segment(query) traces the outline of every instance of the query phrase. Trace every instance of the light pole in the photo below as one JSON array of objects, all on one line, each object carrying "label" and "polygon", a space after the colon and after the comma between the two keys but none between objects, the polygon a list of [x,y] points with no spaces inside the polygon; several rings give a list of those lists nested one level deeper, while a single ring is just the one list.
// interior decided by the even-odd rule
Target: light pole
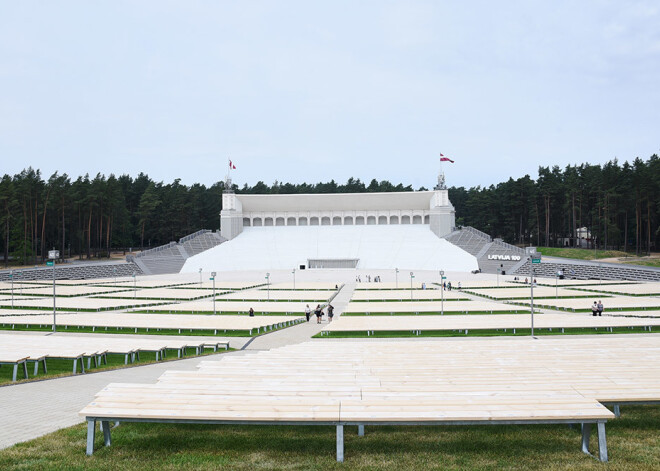
[{"label": "light pole", "polygon": [[441,279],[441,315],[444,315],[444,290],[442,287],[442,285],[444,277],[444,271],[442,270],[438,273],[440,273]]},{"label": "light pole", "polygon": [[136,290],[137,292],[136,283],[136,273],[134,270],[132,275],[134,280],[134,300],[136,297]]},{"label": "light pole", "polygon": [[10,270],[9,279],[10,277],[11,283],[11,303],[12,309],[14,306],[14,301],[13,288],[14,284],[13,279],[13,270]]},{"label": "light pole", "polygon": [[55,250],[50,250],[48,256],[49,260],[46,265],[51,265],[53,269],[53,312],[53,332],[56,332],[56,286],[55,279],[56,281],[55,270],[55,260],[59,258],[59,251]]},{"label": "light pole", "polygon": [[413,272],[410,272],[410,286],[411,302],[413,299],[413,280],[414,276]]},{"label": "light pole", "polygon": [[556,299],[558,299],[558,282],[559,272],[558,270],[555,274],[556,280]]},{"label": "light pole", "polygon": [[398,289],[398,277],[399,269],[397,268],[395,268],[395,275],[396,285],[396,289]]},{"label": "light pole", "polygon": [[293,287],[294,291],[296,289],[295,286],[295,270],[296,272],[295,267],[292,271],[293,279]]},{"label": "light pole", "polygon": [[[534,284],[533,280],[534,272],[533,265],[530,263],[530,293],[531,315],[531,336],[534,337],[534,303],[533,290]],[[533,263],[532,258],[530,255],[530,262],[531,262]]]},{"label": "light pole", "polygon": [[534,264],[540,264],[541,260],[541,253],[537,251],[535,247],[527,247],[526,250],[526,254],[528,255],[530,263],[530,294],[531,316],[531,336],[534,337],[534,299],[533,295],[534,279]]},{"label": "light pole", "polygon": [[216,272],[211,272],[211,278],[213,282],[213,308],[214,316],[216,313],[216,287],[215,282]]},{"label": "light pole", "polygon": [[266,273],[265,280],[266,278],[267,284],[267,298],[269,301],[269,285],[270,285],[269,281],[270,273]]},{"label": "light pole", "polygon": [[498,267],[497,270],[497,286],[499,289],[499,277],[501,270],[502,269]]},{"label": "light pole", "polygon": [[202,286],[202,268],[199,268],[200,284],[200,289]]}]

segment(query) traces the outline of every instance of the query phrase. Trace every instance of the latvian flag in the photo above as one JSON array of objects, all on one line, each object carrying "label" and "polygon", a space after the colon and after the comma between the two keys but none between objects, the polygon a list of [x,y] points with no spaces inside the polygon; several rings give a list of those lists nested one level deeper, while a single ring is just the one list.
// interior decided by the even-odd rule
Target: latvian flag
[{"label": "latvian flag", "polygon": [[234,169],[234,170],[236,169],[235,164],[234,166],[231,160],[229,160],[229,167],[230,169]]},{"label": "latvian flag", "polygon": [[440,155],[440,160],[441,162],[446,161],[453,163],[454,163],[454,161],[444,156],[441,152]]}]

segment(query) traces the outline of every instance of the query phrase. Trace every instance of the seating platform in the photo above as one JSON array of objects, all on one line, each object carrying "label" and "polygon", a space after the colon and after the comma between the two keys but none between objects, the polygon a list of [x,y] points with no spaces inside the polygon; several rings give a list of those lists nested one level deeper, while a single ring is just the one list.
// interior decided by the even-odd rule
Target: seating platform
[{"label": "seating platform", "polygon": [[[58,330],[63,331],[70,329],[74,331],[79,327],[91,328],[95,331],[102,332],[109,329],[121,330],[125,329],[138,330],[176,330],[180,333],[206,331],[213,331],[213,335],[219,335],[226,331],[244,331],[249,335],[257,334],[290,326],[305,321],[305,317],[283,316],[253,316],[255,317],[233,315],[213,316],[214,315],[160,314],[87,313],[85,314],[57,314],[57,320]],[[52,315],[35,314],[18,316],[0,316],[0,326],[45,326],[52,325]]]},{"label": "seating platform", "polygon": [[[368,336],[378,332],[410,332],[416,335],[421,335],[426,332],[437,332],[441,331],[462,333],[498,330],[515,334],[516,330],[529,329],[532,321],[528,312],[527,315],[519,314],[479,315],[454,315],[442,316],[438,315],[410,316],[341,316],[325,326],[321,334],[330,336],[336,332],[352,332],[363,333]],[[660,331],[660,318],[605,317],[597,317],[573,314],[536,314],[534,318],[534,325],[538,332],[542,330],[551,330],[561,333],[566,329],[598,329],[610,331],[614,329],[634,327],[640,327],[650,332],[655,331]]]},{"label": "seating platform", "polygon": [[[111,384],[98,393],[94,401],[79,412],[88,422],[87,453],[93,454],[96,424],[102,422],[105,445],[111,445],[109,421],[230,424],[336,425],[337,461],[344,461],[344,425],[357,425],[362,435],[365,426],[416,425],[582,424],[582,450],[588,453],[591,425],[598,424],[599,459],[608,460],[605,423],[616,416],[604,406],[631,403],[660,403],[660,336],[639,335],[633,343],[626,335],[591,338],[529,338],[461,340],[449,342],[433,341],[337,341],[318,340],[243,356],[227,356],[218,361],[202,361],[198,371],[168,371],[154,384]],[[300,362],[301,357],[320,357],[332,352],[332,360],[325,362]]]}]

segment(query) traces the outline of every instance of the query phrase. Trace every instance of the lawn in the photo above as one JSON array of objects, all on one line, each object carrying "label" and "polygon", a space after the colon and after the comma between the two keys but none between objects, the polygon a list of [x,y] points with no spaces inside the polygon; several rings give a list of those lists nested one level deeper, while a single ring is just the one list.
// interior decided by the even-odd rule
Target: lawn
[{"label": "lawn", "polygon": [[568,248],[542,247],[538,247],[537,249],[542,255],[547,256],[585,260],[594,260],[606,258],[622,258],[628,256],[626,252],[610,250],[596,250],[590,249]]},{"label": "lawn", "polygon": [[[90,458],[85,455],[86,425],[75,426],[0,451],[0,470],[168,470],[181,469],[200,470],[215,469],[238,470],[419,470],[513,469],[526,470],[559,469],[572,470],[657,470],[660,462],[660,406],[631,406],[622,408],[622,417],[607,423],[607,438],[610,463],[604,464],[580,452],[580,427],[570,428],[564,425],[442,427],[432,426],[398,426],[366,427],[366,436],[357,437],[357,427],[345,427],[345,463],[335,463],[335,428],[328,426],[227,426],[123,423],[112,431],[113,446],[107,448],[102,446],[102,434],[97,433],[95,454]],[[591,453],[597,453],[595,426],[591,440]]]}]

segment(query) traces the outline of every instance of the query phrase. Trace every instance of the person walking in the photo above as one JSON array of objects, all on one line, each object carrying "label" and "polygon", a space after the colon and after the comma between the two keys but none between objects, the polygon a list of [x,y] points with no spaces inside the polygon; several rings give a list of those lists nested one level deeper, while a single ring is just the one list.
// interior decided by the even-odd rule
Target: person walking
[{"label": "person walking", "polygon": [[599,300],[597,306],[597,310],[598,316],[602,316],[602,315],[604,308],[603,304],[602,304],[601,300]]},{"label": "person walking", "polygon": [[332,322],[334,313],[333,315],[334,307],[330,304],[329,303],[327,307],[328,313],[328,323]]},{"label": "person walking", "polygon": [[320,324],[321,322],[322,310],[319,304],[317,307],[314,312],[317,319],[317,324]]},{"label": "person walking", "polygon": [[310,320],[311,314],[311,310],[309,306],[309,304],[307,304],[305,310],[306,321],[309,322]]},{"label": "person walking", "polygon": [[250,307],[249,312],[249,317],[254,317],[254,311],[252,307]]},{"label": "person walking", "polygon": [[597,302],[595,300],[593,304],[591,307],[593,316],[597,316],[598,310]]}]

